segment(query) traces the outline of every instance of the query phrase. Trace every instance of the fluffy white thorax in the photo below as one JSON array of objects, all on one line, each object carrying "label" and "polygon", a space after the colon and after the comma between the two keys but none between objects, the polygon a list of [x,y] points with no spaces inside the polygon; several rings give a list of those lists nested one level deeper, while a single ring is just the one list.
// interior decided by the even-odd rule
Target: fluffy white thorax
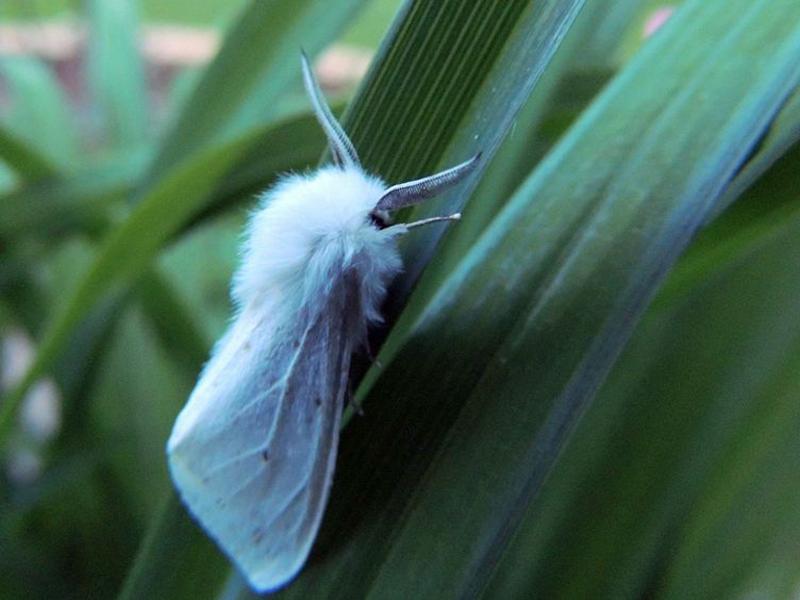
[{"label": "fluffy white thorax", "polygon": [[369,322],[379,319],[379,308],[390,280],[402,268],[393,233],[376,227],[368,216],[386,189],[383,182],[355,167],[341,168],[325,167],[311,175],[292,175],[284,178],[262,196],[258,209],[253,213],[246,234],[241,265],[234,279],[233,297],[240,311],[252,308],[266,300],[272,305],[276,300],[288,310],[297,310],[300,306],[321,305],[330,288],[346,276],[358,284],[361,301],[358,308]]}]

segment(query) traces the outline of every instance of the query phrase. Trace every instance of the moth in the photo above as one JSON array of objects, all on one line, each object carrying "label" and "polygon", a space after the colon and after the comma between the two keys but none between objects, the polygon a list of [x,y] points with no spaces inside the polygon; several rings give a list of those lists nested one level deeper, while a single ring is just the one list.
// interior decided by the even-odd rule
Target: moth
[{"label": "moth", "polygon": [[352,354],[365,346],[368,325],[381,321],[380,310],[388,285],[402,268],[396,240],[417,226],[460,218],[458,214],[390,226],[389,213],[440,194],[466,177],[476,166],[480,155],[435,175],[389,187],[361,167],[356,150],[326,103],[306,56],[301,60],[305,86],[317,118],[325,132],[334,164],[307,174],[288,175],[263,194],[258,209],[251,215],[231,291],[236,314],[223,337],[218,341],[187,402],[177,418],[166,447],[172,480],[189,511],[259,592],[270,591],[287,584],[303,566],[319,528],[329,494],[335,464],[341,417],[348,394],[348,377]]}]

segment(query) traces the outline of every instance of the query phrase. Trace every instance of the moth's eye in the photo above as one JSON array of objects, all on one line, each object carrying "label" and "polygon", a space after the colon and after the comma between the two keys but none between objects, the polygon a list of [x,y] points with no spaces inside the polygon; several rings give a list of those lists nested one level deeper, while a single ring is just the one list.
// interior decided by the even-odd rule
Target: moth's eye
[{"label": "moth's eye", "polygon": [[388,215],[383,211],[376,211],[374,210],[369,213],[368,218],[369,222],[378,229],[385,229],[388,225]]}]

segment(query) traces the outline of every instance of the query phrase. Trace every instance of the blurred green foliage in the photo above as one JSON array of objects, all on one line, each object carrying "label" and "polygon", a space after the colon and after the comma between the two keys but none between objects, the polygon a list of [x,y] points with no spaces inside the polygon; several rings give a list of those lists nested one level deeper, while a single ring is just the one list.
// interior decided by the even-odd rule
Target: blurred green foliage
[{"label": "blurred green foliage", "polygon": [[[293,0],[175,3],[92,2],[8,2],[0,6],[0,19],[84,16],[90,33],[78,97],[69,101],[54,67],[34,57],[0,57],[0,80],[7,100],[0,115],[0,326],[4,342],[23,335],[34,358],[0,398],[0,598],[246,598],[252,595],[224,557],[188,517],[171,490],[163,452],[165,440],[211,346],[229,319],[228,287],[241,230],[254,196],[287,170],[312,168],[323,154],[323,136],[298,95],[300,46],[315,55],[337,40],[378,49],[371,68],[344,112],[344,122],[368,168],[394,182],[414,177],[483,150],[485,159],[475,180],[420,211],[465,210],[458,227],[420,232],[401,247],[407,268],[391,292],[385,328],[375,333],[385,368],[354,372],[366,416],[347,418],[331,502],[309,565],[280,596],[304,598],[577,598],[794,598],[798,589],[800,398],[798,294],[800,290],[800,5],[794,0],[686,0],[653,39],[644,40],[643,25],[663,3],[647,0],[441,0]],[[139,20],[215,25],[224,30],[223,48],[207,68],[171,81],[163,114],[156,114],[148,71],[136,47]],[[30,393],[44,377],[55,383],[59,401],[37,415],[58,415],[59,431],[45,435],[30,414]],[[3,347],[4,367],[21,352]]]},{"label": "blurred green foliage", "polygon": [[[193,26],[206,26],[223,27],[233,18],[245,0],[173,0],[166,2],[155,0],[139,0],[142,21],[148,23],[169,23]],[[378,45],[389,23],[401,4],[401,0],[371,0],[356,18],[341,38],[342,42],[372,49]],[[21,0],[8,0],[0,6],[0,20],[31,21],[42,19],[52,19],[75,18],[81,14],[81,0],[47,0],[43,1]]]}]

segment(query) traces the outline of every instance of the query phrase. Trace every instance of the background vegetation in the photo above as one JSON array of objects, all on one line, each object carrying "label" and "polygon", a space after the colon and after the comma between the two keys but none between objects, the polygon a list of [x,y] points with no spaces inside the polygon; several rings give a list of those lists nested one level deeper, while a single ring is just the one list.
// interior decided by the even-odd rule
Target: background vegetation
[{"label": "background vegetation", "polygon": [[[240,229],[255,194],[285,170],[310,168],[322,157],[323,141],[299,89],[299,47],[315,56],[337,40],[379,45],[376,56],[343,115],[367,168],[394,182],[427,173],[482,150],[486,159],[477,178],[421,213],[463,207],[465,219],[456,227],[418,232],[402,247],[407,268],[391,292],[381,354],[384,369],[357,373],[366,415],[346,421],[331,503],[309,565],[280,596],[303,598],[581,598],[793,597],[797,594],[800,529],[800,259],[800,7],[796,0],[685,0],[659,32],[645,40],[645,25],[660,3],[640,0],[385,1],[308,0],[172,3],[91,0],[84,2],[3,3],[3,21],[47,15],[83,17],[90,33],[77,98],[67,95],[52,65],[30,56],[0,58],[4,98],[0,135],[0,302],[5,391],[0,402],[0,598],[248,598],[247,587],[177,502],[169,485],[163,451],[168,432],[230,310],[227,293]],[[222,49],[205,69],[178,77],[160,105],[152,96],[153,80],[136,47],[137,14],[217,25],[225,30]],[[34,356],[15,381],[7,373],[28,346]]]}]

